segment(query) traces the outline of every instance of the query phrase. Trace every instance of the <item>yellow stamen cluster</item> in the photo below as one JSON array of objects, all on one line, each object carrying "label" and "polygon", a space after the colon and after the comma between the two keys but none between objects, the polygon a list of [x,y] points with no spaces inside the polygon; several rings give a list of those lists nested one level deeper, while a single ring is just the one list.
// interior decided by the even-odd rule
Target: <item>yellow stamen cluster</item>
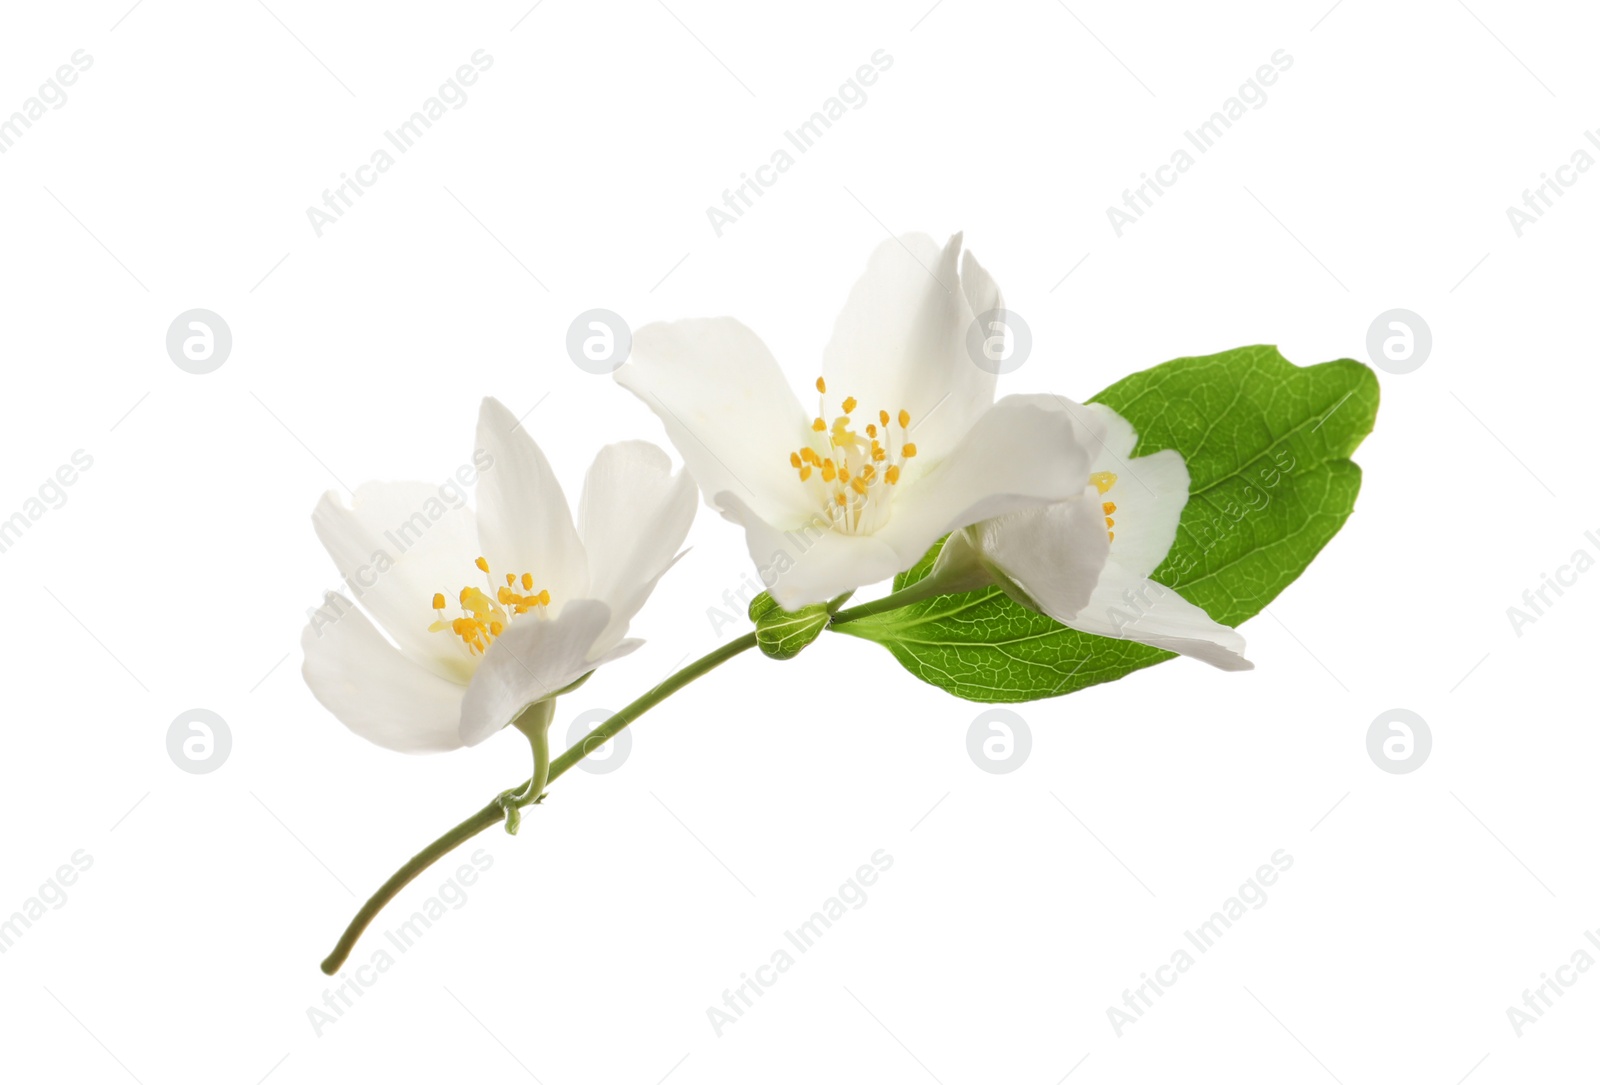
[{"label": "yellow stamen cluster", "polygon": [[[515,617],[550,605],[550,596],[547,589],[532,594],[533,576],[524,572],[520,577],[506,573],[504,585],[496,587],[491,579],[488,586],[496,591],[493,598],[477,587],[463,587],[457,596],[463,616],[452,619],[445,618],[446,595],[436,592],[432,598],[432,606],[439,618],[428,627],[430,632],[448,632],[461,640],[473,654],[483,655]],[[490,572],[487,560],[480,555],[474,563],[487,578]]]},{"label": "yellow stamen cluster", "polygon": [[[1091,475],[1089,480],[1091,484],[1095,486],[1101,496],[1106,495],[1116,482],[1119,477],[1113,472],[1098,472]],[[1115,533],[1111,530],[1114,526],[1113,514],[1117,511],[1117,507],[1114,502],[1108,501],[1102,503],[1102,508],[1108,533],[1108,539],[1114,541]]]},{"label": "yellow stamen cluster", "polygon": [[[851,419],[860,405],[853,396],[846,396],[839,404],[840,412],[829,425],[825,402],[819,401],[819,413],[810,426],[821,449],[809,444],[789,454],[789,463],[801,481],[818,488],[818,497],[833,527],[848,533],[865,533],[876,529],[886,516],[890,490],[900,480],[905,462],[917,454],[916,445],[907,439],[912,416],[903,408],[892,418],[888,410],[878,410],[876,423],[869,423],[858,433]],[[826,383],[820,376],[815,383],[820,397],[826,396]]]}]

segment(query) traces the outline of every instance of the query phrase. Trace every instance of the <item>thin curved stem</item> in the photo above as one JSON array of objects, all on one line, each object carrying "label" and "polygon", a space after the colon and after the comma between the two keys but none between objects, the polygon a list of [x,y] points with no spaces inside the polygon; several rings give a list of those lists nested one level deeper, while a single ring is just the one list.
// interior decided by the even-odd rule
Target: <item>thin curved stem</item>
[{"label": "thin curved stem", "polygon": [[934,581],[934,577],[927,577],[887,596],[839,611],[831,616],[830,625],[842,625],[860,619],[899,608],[942,594],[948,594],[953,588]]},{"label": "thin curved stem", "polygon": [[555,708],[555,697],[531,705],[512,721],[511,726],[523,733],[529,740],[533,756],[534,768],[532,777],[520,788],[504,792],[497,798],[505,817],[505,827],[508,834],[515,835],[520,827],[522,807],[539,801],[549,781],[550,760],[548,735]]},{"label": "thin curved stem", "polygon": [[[499,795],[482,808],[424,848],[387,879],[353,917],[334,948],[320,966],[325,975],[333,975],[344,965],[355,945],[372,921],[407,885],[445,855],[482,832],[505,820],[506,810]],[[724,662],[757,645],[753,632],[709,653],[681,669],[591,730],[585,737],[549,764],[547,783],[551,783],[657,703]],[[517,806],[527,805],[540,797],[543,787],[534,790],[532,777],[521,786],[526,797],[517,796]]]}]

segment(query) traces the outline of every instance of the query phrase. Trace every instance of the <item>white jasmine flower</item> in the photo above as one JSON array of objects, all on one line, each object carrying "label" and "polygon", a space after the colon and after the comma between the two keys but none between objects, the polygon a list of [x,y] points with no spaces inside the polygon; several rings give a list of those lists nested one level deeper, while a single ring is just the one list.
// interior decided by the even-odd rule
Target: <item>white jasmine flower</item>
[{"label": "white jasmine flower", "polygon": [[315,530],[348,583],[361,584],[360,609],[343,595],[329,592],[327,608],[338,620],[314,620],[303,633],[304,678],[318,700],[351,730],[378,745],[406,752],[442,751],[482,742],[521,714],[642,643],[625,638],[628,624],[677,555],[695,511],[694,486],[685,472],[673,473],[666,453],[646,442],[624,442],[601,449],[586,477],[576,525],[546,457],[508,410],[493,398],[483,401],[477,432],[480,468],[476,513],[463,501],[452,509],[430,484],[370,482],[359,487],[349,508],[330,491],[312,514]]},{"label": "white jasmine flower", "polygon": [[747,546],[775,602],[790,611],[892,576],[915,563],[941,535],[983,519],[1063,499],[1081,491],[1088,475],[1088,453],[1075,442],[1070,416],[1054,396],[1013,396],[994,402],[995,375],[974,363],[966,342],[975,317],[1001,307],[1000,290],[955,235],[942,249],[927,236],[910,235],[879,246],[843,308],[822,358],[815,413],[804,410],[765,344],[750,330],[731,318],[691,320],[641,327],[633,338],[632,358],[614,376],[657,414],[709,504],[746,531]]},{"label": "white jasmine flower", "polygon": [[1196,658],[1226,670],[1249,670],[1243,635],[1212,620],[1204,611],[1148,577],[1171,549],[1189,492],[1189,474],[1180,453],[1169,449],[1133,459],[1136,435],[1131,425],[1110,408],[1098,404],[1070,407],[1080,424],[1082,443],[1091,450],[1089,485],[1069,500],[984,521],[951,535],[927,579],[942,590],[961,592],[996,582],[1016,601],[1078,631],[1133,641]]}]

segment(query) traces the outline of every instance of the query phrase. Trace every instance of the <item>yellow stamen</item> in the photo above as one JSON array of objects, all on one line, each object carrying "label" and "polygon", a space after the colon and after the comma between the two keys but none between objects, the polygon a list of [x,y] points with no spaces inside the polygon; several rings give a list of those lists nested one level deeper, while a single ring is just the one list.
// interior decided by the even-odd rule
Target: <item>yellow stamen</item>
[{"label": "yellow stamen", "polygon": [[[1095,486],[1100,495],[1105,495],[1117,482],[1118,476],[1112,472],[1096,472],[1089,477],[1089,482]],[[1116,504],[1110,501],[1102,502],[1102,509],[1108,534],[1108,541],[1114,541],[1115,533],[1111,530],[1115,523],[1113,515],[1117,510]]]},{"label": "yellow stamen", "polygon": [[[428,625],[429,632],[448,632],[461,640],[471,654],[483,655],[515,618],[549,602],[548,590],[536,596],[520,594],[515,590],[520,578],[515,574],[505,574],[505,585],[494,588],[495,598],[491,599],[482,589],[472,586],[462,587],[457,597],[463,615],[447,621],[442,617],[447,597],[442,593],[435,593],[432,598],[433,609],[440,612],[440,619]],[[522,573],[520,579],[524,591],[531,590],[533,579],[531,573]],[[486,558],[479,556],[473,563],[483,574],[490,572]]]},{"label": "yellow stamen", "polygon": [[815,385],[818,392],[822,394],[826,394],[826,386],[824,378],[819,376],[816,380]]},{"label": "yellow stamen", "polygon": [[[850,534],[869,534],[881,528],[889,513],[889,492],[884,488],[899,483],[906,462],[918,454],[917,446],[906,439],[912,418],[908,409],[867,411],[860,430],[853,428],[852,417],[862,406],[855,396],[846,396],[838,405],[840,413],[830,419],[822,414],[811,419],[810,436],[788,455],[789,465],[805,484],[820,474],[821,497],[834,530]],[[826,380],[816,379],[818,394],[827,394]],[[889,426],[897,418],[901,432],[891,436]],[[866,421],[875,413],[876,421]]]}]

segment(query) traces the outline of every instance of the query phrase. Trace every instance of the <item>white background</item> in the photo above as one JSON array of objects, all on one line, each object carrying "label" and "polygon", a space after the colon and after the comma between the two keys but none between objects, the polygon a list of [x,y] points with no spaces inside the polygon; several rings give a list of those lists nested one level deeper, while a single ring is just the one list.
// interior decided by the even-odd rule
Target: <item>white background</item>
[{"label": "white background", "polygon": [[[0,1066],[15,1079],[166,1082],[395,1080],[998,1082],[1522,1082],[1592,1074],[1600,974],[1586,974],[1519,1039],[1505,1014],[1600,927],[1593,666],[1600,574],[1588,575],[1518,637],[1505,614],[1600,528],[1590,466],[1598,170],[1517,237],[1505,213],[1599,128],[1593,13],[1578,4],[1439,1],[1116,5],[1099,0],[762,6],[704,1],[445,5],[122,1],[6,7],[0,39],[0,115],[18,107],[79,48],[94,64],[0,159],[5,394],[0,517],[16,512],[80,448],[94,464],[0,561],[8,737],[0,780],[0,915],[20,907],[80,849],[94,864],[0,959]],[[512,736],[451,756],[408,758],[360,742],[320,708],[298,678],[300,627],[337,575],[309,529],[317,496],[373,477],[443,480],[470,455],[478,399],[501,396],[552,457],[571,493],[602,442],[662,431],[633,397],[568,361],[563,338],[576,313],[605,306],[633,321],[733,313],[762,333],[798,384],[809,382],[844,294],[887,231],[966,235],[1034,331],[1034,355],[1001,389],[1087,395],[1165,358],[1269,342],[1300,364],[1358,356],[1377,313],[1405,306],[1432,326],[1433,355],[1411,375],[1387,375],[1357,513],[1310,570],[1246,629],[1256,672],[1229,676],[1182,659],[1069,698],[1023,706],[1034,750],[1012,775],[980,773],[965,751],[975,707],[917,682],[872,644],[830,636],[790,664],[745,655],[637,723],[631,757],[613,775],[570,774],[514,840],[495,829],[475,842],[494,863],[453,910],[319,1036],[307,1016],[332,984],[315,967],[364,896],[419,846],[526,775],[526,748]],[[707,619],[748,567],[738,532],[702,509],[686,557],[633,627],[650,644],[561,703],[556,734],[581,710],[615,707],[740,630]],[[868,896],[719,1039],[706,1013],[879,848],[895,860]],[[1119,1039],[1106,1014],[1279,848],[1295,863],[1249,915]],[[479,48],[494,59],[470,94],[319,238],[305,214]],[[1294,64],[1243,119],[1120,239],[1105,213],[1280,48]],[[720,239],[705,213],[880,48],[893,67]],[[1367,725],[1396,706],[1428,720],[1435,748],[1415,774],[1382,773],[1366,755]],[[194,377],[167,358],[166,326],[196,306],[224,316],[235,346],[219,371]],[[164,744],[173,717],[200,706],[227,719],[234,749],[213,775],[179,772]],[[448,878],[455,862],[424,877],[377,926],[390,929]]]}]

